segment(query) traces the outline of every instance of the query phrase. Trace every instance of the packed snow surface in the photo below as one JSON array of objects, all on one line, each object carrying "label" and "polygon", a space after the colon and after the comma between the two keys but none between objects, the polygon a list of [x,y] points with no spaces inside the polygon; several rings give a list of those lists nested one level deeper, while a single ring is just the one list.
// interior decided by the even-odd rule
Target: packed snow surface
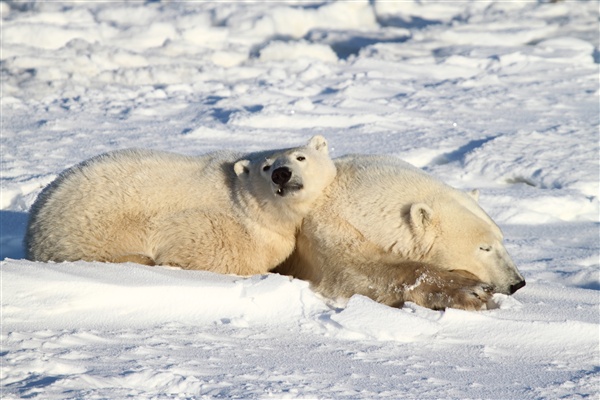
[{"label": "packed snow surface", "polygon": [[[0,244],[2,304],[1,395],[2,399],[239,398],[406,398],[575,399],[600,397],[599,160],[598,1],[476,1],[202,2],[44,2],[15,0],[2,3],[2,74]],[[429,310],[410,304],[395,310],[359,296],[337,301],[320,298],[305,282],[273,274],[246,278],[170,268],[78,262],[54,264],[25,261],[22,242],[29,209],[39,192],[64,169],[101,152],[128,147],[144,147],[195,155],[222,148],[250,151],[299,145],[316,133],[328,137],[334,157],[354,152],[397,155],[460,189],[481,188],[481,204],[503,229],[507,247],[528,283],[513,296],[495,295],[489,311]]]}]

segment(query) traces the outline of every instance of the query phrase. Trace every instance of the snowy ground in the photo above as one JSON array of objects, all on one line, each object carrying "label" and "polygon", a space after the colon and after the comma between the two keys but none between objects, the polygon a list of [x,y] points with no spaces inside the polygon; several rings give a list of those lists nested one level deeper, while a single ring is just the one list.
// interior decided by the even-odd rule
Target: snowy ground
[{"label": "snowy ground", "polygon": [[[1,398],[57,399],[184,398],[484,398],[511,399],[599,398],[600,394],[599,162],[598,1],[470,1],[454,2],[365,0],[348,2],[203,2],[2,2],[2,87],[0,244],[2,303]],[[508,249],[528,282],[514,297],[495,296],[497,308],[483,312],[431,311],[408,304],[401,310],[386,307],[356,296],[346,304],[332,304],[316,296],[304,282],[276,275],[242,278],[160,267],[87,263],[42,264],[23,260],[22,240],[28,211],[37,194],[65,168],[101,152],[126,147],[148,147],[195,155],[223,147],[249,151],[301,144],[317,132],[328,137],[335,157],[351,152],[392,154],[407,160],[461,189],[482,188],[481,204],[504,230]]]}]

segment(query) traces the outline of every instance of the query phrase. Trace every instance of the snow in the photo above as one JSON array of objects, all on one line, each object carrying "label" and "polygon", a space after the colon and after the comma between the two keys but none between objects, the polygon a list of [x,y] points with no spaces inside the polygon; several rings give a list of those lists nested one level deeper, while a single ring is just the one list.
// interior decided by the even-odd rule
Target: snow
[{"label": "snow", "polygon": [[[50,399],[111,398],[485,398],[510,399],[598,398],[600,394],[600,337],[599,72],[598,3],[594,1],[470,1],[234,2],[45,2],[1,1],[2,23],[0,254],[2,301],[1,397]],[[335,157],[354,152],[396,155],[461,189],[481,188],[481,204],[504,230],[507,249],[528,281],[514,296],[495,295],[489,311],[433,311],[410,304],[395,310],[359,296],[348,299],[322,299],[304,282],[277,275],[244,278],[171,268],[77,262],[49,264],[26,261],[22,245],[28,211],[39,192],[64,169],[101,152],[128,147],[145,147],[196,155],[224,147],[247,151],[298,145],[316,133],[327,136]]]}]

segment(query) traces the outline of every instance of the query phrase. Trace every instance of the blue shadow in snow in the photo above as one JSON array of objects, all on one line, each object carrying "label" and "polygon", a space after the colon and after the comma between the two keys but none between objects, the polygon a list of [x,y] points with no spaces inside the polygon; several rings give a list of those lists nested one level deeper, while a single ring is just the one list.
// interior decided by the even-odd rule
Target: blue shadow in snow
[{"label": "blue shadow in snow", "polygon": [[493,136],[485,138],[471,141],[451,152],[442,154],[434,158],[428,165],[442,165],[447,164],[451,162],[458,161],[464,161],[464,157],[469,153],[476,149],[493,140],[498,136]]},{"label": "blue shadow in snow", "polygon": [[12,383],[5,386],[8,393],[18,393],[21,399],[37,398],[41,394],[39,390],[49,386],[59,380],[64,378],[64,376],[43,376],[36,374],[34,374],[29,377],[24,379],[21,381]]},{"label": "blue shadow in snow", "polygon": [[21,212],[0,210],[0,260],[3,260],[7,258],[16,259],[21,259],[25,257],[25,252],[23,242],[27,226],[28,218],[28,213]]}]

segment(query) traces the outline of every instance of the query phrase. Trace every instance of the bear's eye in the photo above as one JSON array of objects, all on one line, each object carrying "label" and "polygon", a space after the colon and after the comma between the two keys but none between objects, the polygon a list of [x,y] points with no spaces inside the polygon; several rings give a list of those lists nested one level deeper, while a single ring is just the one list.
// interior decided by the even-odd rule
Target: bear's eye
[{"label": "bear's eye", "polygon": [[263,171],[269,171],[271,167],[270,165],[266,165],[263,167]]},{"label": "bear's eye", "polygon": [[296,159],[299,161],[305,161],[306,158],[303,156],[298,156]]},{"label": "bear's eye", "polygon": [[491,246],[487,246],[488,245],[484,246],[480,246],[480,250],[488,252],[492,251],[491,250]]}]

